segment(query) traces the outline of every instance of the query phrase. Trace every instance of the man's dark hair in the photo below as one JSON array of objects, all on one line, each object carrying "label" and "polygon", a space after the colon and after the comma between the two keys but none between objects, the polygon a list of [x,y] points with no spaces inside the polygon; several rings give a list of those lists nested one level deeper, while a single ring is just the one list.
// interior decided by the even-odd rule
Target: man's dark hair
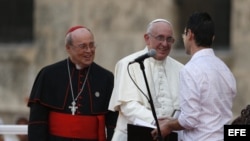
[{"label": "man's dark hair", "polygon": [[250,125],[250,105],[247,105],[246,108],[242,109],[241,114],[242,115],[238,116],[234,121],[233,119],[232,125]]},{"label": "man's dark hair", "polygon": [[16,119],[16,124],[28,124],[28,119],[25,117],[18,117],[20,118]]},{"label": "man's dark hair", "polygon": [[198,46],[211,47],[214,38],[215,30],[214,23],[212,19],[208,13],[204,12],[194,12],[189,18],[187,22],[186,28],[186,32],[189,28],[191,30],[194,35],[194,36],[196,43]]}]

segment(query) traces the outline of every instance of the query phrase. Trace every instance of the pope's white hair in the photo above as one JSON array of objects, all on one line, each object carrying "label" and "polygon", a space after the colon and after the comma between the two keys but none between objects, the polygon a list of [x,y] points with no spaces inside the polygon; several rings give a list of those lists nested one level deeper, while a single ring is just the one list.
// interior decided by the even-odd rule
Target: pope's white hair
[{"label": "pope's white hair", "polygon": [[172,27],[172,25],[169,21],[165,19],[159,19],[161,18],[157,19],[156,19],[150,22],[147,27],[147,33],[150,33],[152,28],[152,25],[155,23],[160,22],[164,22],[168,24]]}]

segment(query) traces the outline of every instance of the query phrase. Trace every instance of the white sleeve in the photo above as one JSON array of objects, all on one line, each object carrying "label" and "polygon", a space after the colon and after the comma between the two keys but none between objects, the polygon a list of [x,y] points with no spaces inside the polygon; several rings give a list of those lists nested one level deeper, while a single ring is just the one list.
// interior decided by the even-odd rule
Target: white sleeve
[{"label": "white sleeve", "polygon": [[151,124],[152,123],[155,121],[152,113],[151,109],[149,109],[139,103],[135,101],[131,101],[126,103],[121,104],[120,108],[121,112],[129,121],[133,122],[136,118],[144,121]]}]

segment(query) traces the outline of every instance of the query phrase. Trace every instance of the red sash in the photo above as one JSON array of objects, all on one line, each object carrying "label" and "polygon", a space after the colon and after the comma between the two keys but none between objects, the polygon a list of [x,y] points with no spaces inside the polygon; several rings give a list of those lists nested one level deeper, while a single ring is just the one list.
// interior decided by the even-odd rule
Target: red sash
[{"label": "red sash", "polygon": [[98,141],[106,141],[105,126],[105,119],[104,115],[90,116],[77,115],[63,114],[65,113],[50,112],[49,121],[49,132],[53,135],[57,136],[70,138],[87,139],[98,139]]}]

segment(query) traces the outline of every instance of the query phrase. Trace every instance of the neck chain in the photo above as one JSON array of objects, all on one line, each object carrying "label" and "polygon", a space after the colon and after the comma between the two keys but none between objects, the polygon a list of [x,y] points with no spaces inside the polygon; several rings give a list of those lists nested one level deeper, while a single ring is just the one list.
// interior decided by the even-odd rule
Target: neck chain
[{"label": "neck chain", "polygon": [[70,73],[71,74],[69,66],[69,59],[67,59],[67,66],[69,78],[70,84],[71,93],[72,97],[72,101],[71,105],[73,105],[68,107],[71,109],[72,115],[75,115],[76,110],[78,107],[76,105],[76,101],[78,97],[79,97],[82,92],[84,87],[89,74],[90,66],[88,69],[84,82],[82,85],[81,91],[78,93],[76,97],[74,97],[72,82],[71,77]]}]

